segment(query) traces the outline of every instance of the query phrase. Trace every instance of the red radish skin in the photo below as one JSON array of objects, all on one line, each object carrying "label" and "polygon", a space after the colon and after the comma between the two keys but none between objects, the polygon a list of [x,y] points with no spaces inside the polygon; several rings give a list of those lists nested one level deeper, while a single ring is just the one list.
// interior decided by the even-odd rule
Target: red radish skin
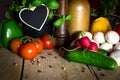
[{"label": "red radish skin", "polygon": [[60,48],[62,48],[66,51],[72,51],[82,48],[82,45],[80,43],[80,39],[78,39],[74,41],[74,47],[76,48],[71,49],[67,49],[63,47]]},{"label": "red radish skin", "polygon": [[80,40],[80,44],[86,49],[90,46],[90,42],[91,42],[89,38],[86,36],[82,37]]},{"label": "red radish skin", "polygon": [[80,43],[80,39],[78,39],[74,42],[74,46],[80,48],[82,48],[82,45]]},{"label": "red radish skin", "polygon": [[89,50],[94,51],[98,51],[98,46],[95,42],[91,42],[89,48]]}]

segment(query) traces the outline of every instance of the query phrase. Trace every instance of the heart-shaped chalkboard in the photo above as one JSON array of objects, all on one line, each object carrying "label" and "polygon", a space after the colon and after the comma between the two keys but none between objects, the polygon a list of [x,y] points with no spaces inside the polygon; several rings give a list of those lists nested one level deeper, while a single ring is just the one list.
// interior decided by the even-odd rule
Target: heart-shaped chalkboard
[{"label": "heart-shaped chalkboard", "polygon": [[19,13],[19,17],[22,22],[31,28],[36,30],[39,31],[42,29],[47,19],[49,13],[49,9],[44,5],[40,5],[42,6],[35,7],[30,9],[26,8],[21,9],[21,11]]}]

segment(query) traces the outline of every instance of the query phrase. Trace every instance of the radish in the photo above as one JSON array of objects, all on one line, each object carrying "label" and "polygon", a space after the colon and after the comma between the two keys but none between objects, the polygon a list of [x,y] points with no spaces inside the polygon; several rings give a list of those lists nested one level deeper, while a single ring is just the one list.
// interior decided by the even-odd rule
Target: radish
[{"label": "radish", "polygon": [[60,47],[67,51],[72,51],[76,50],[80,48],[82,48],[82,46],[80,42],[80,39],[77,39],[72,42],[73,45],[72,46],[76,47],[72,49],[67,49],[64,47]]},{"label": "radish", "polygon": [[75,47],[82,48],[82,45],[80,43],[80,39],[76,39],[78,40],[75,40],[74,45]]},{"label": "radish", "polygon": [[93,39],[91,39],[91,42],[95,42],[98,46],[99,48],[99,43]]},{"label": "radish", "polygon": [[98,46],[95,42],[91,42],[89,48],[89,50],[96,51],[98,50]]},{"label": "radish", "polygon": [[86,36],[85,36],[81,38],[80,41],[81,45],[85,48],[88,48],[90,46],[90,42],[91,42],[89,38]]},{"label": "radish", "polygon": [[120,38],[118,33],[114,31],[109,31],[105,34],[105,38],[108,43],[115,44],[119,42]]},{"label": "radish", "polygon": [[[87,36],[91,41],[92,37],[92,33],[91,33],[87,31],[85,33],[84,31],[84,36]],[[80,32],[80,35],[78,37],[79,39],[83,37]]]}]

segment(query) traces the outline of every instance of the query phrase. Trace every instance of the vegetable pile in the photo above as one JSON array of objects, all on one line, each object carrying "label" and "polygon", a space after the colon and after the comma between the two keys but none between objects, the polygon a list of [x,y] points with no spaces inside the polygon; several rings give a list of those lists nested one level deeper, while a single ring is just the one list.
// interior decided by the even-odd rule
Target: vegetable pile
[{"label": "vegetable pile", "polygon": [[6,48],[10,50],[14,53],[20,55],[22,58],[30,60],[34,58],[39,52],[40,54],[43,49],[49,50],[47,49],[52,49],[54,48],[56,43],[55,42],[55,38],[52,36],[48,34],[44,34],[43,36],[38,38],[30,37],[30,35],[26,37],[26,35],[24,35],[22,28],[24,26],[20,26],[20,25],[17,21],[11,14],[12,12],[16,12],[18,13],[21,9],[26,8],[30,9],[35,7],[43,5],[43,4],[47,6],[49,10],[49,14],[48,18],[53,18],[53,16],[59,16],[59,18],[52,24],[56,27],[60,27],[67,19],[67,21],[71,19],[72,17],[72,15],[71,14],[65,15],[60,15],[56,14],[56,10],[59,8],[59,4],[57,0],[29,0],[31,1],[25,0],[12,0],[12,1],[11,5],[6,13],[6,20],[2,21],[0,24],[0,48]]},{"label": "vegetable pile", "polygon": [[[120,54],[119,53],[120,49],[119,51],[116,51],[114,52],[114,51],[116,47],[119,49],[120,47],[117,47],[120,44],[119,39],[120,41],[120,38],[118,34],[119,33],[115,33],[117,32],[111,30],[111,31],[106,32],[108,33],[98,32],[94,33],[94,35],[90,32],[80,32],[80,34],[79,34],[77,39],[73,41],[71,46],[73,47],[71,48],[75,47],[75,49],[64,49],[66,50],[65,53],[65,58],[68,60],[75,62],[86,64],[94,66],[101,68],[110,70],[114,70],[117,69],[120,64],[120,62],[116,60],[120,59],[120,57],[119,58],[117,57],[119,56],[120,56]],[[118,56],[116,55],[115,54],[115,53],[116,52],[117,55],[118,53]],[[114,49],[113,51],[113,47],[114,45]],[[115,59],[115,57],[116,56],[117,59]]]},{"label": "vegetable pile", "polygon": [[54,38],[49,35],[47,34],[45,35],[41,38],[33,38],[29,36],[24,36],[20,38],[17,38],[13,39],[10,41],[10,45],[9,46],[11,51],[16,54],[21,56],[23,58],[28,60],[32,60],[33,58],[37,56],[37,54],[40,54],[41,53],[43,49],[48,49],[46,50],[53,49],[55,46],[55,38],[54,40],[51,38]]},{"label": "vegetable pile", "polygon": [[11,14],[13,12],[19,12],[21,9],[26,8],[30,9],[35,7],[43,5],[43,4],[47,6],[49,10],[49,14],[48,18],[53,18],[53,16],[59,16],[59,18],[52,24],[56,27],[60,27],[67,19],[67,21],[71,19],[72,17],[72,15],[71,14],[65,15],[60,15],[56,14],[56,13],[55,9],[56,11],[59,7],[59,4],[57,0],[29,0],[31,1],[25,0],[20,0],[22,1],[16,0],[12,0],[12,1],[11,5],[6,13],[6,19],[1,22],[0,23],[0,48],[6,48],[10,50],[14,53],[17,54],[23,58],[29,60],[33,59],[39,52],[40,54],[42,50],[45,49],[47,50],[52,49],[54,48],[56,44],[55,42],[55,38],[49,34],[45,34],[41,37],[38,38],[30,37],[30,35],[26,37],[26,35],[24,35],[24,33],[22,29],[23,25],[21,26],[17,20],[15,19],[14,18]]},{"label": "vegetable pile", "polygon": [[0,48],[6,48],[10,50],[14,53],[21,56],[21,57],[25,59],[30,60],[37,56],[37,54],[42,52],[43,49],[53,49],[55,46],[55,38],[52,36],[48,34],[43,35],[41,38],[34,38],[29,36],[25,36],[20,25],[17,21],[13,19],[8,19],[10,20],[6,20],[0,23]]},{"label": "vegetable pile", "polygon": [[[114,70],[118,68],[119,65],[120,67],[120,23],[115,29],[115,30],[112,29],[110,24],[107,18],[103,17],[97,18],[99,19],[94,20],[89,31],[80,32],[77,38],[72,42],[69,50],[65,48],[65,58],[70,61],[86,64],[94,66],[101,68],[110,70]],[[54,37],[48,34],[43,35],[42,37],[36,38],[29,36],[24,35],[24,34],[21,27],[17,21],[13,19],[9,19],[2,21],[0,24],[0,48],[6,48],[10,50],[14,53],[20,56],[24,59],[28,60],[32,60],[34,58],[39,54],[45,49],[47,50],[55,48],[56,44],[55,39]],[[31,1],[25,0],[20,0],[22,1],[17,0],[13,0],[11,6],[10,5],[10,10],[18,12],[19,11],[23,8],[28,7],[26,8],[31,8],[39,6],[43,4],[45,4],[50,10],[49,14],[49,18],[53,18],[53,16],[57,16],[53,13],[59,8],[59,2],[58,4],[57,0],[29,0]],[[65,22],[63,21],[67,21],[71,20],[72,16],[72,14],[67,14],[69,15],[56,15],[60,17],[53,23],[53,26],[58,27],[59,27]],[[10,18],[9,15],[6,15],[7,18]],[[72,46],[72,50],[71,48]]]},{"label": "vegetable pile", "polygon": [[[119,36],[120,32],[120,25],[117,25],[115,29],[112,29],[112,28],[108,20],[106,19],[108,18],[101,17],[97,19],[92,23],[90,31],[80,32],[77,38],[77,39],[74,40],[71,44],[72,48],[75,47],[75,49],[71,49],[69,50],[65,49],[65,58],[70,61],[86,64],[94,66],[105,69],[112,70],[116,70],[120,64],[120,34]],[[84,37],[82,34],[81,36],[81,32],[83,34],[84,32]]]},{"label": "vegetable pile", "polygon": [[[88,50],[97,51],[98,50],[98,46],[97,43],[91,41],[90,38],[91,36],[92,38],[92,34],[88,32],[84,33],[85,32],[81,32],[80,34],[80,38],[76,39],[74,42],[74,47],[88,49]],[[84,35],[87,34],[88,34],[89,33],[90,36]]]},{"label": "vegetable pile", "polygon": [[[116,29],[119,29],[120,27],[118,24],[116,28],[115,29],[115,30],[111,28],[111,26],[107,18],[103,17],[101,17],[97,19],[92,23],[90,31],[80,32],[77,38],[77,39],[74,40],[71,44],[72,49],[65,49],[65,58],[70,61],[86,64],[94,66],[105,69],[112,70],[116,70],[120,64],[120,35],[119,36],[120,31]],[[76,48],[73,48],[74,47]]]},{"label": "vegetable pile", "polygon": [[[6,20],[0,23],[0,47],[10,48],[9,47],[10,40],[13,40],[11,39],[22,37],[24,35],[22,29],[21,30],[20,26],[17,21],[16,21],[12,19],[8,20]],[[17,33],[16,34],[16,32],[17,32]]]}]

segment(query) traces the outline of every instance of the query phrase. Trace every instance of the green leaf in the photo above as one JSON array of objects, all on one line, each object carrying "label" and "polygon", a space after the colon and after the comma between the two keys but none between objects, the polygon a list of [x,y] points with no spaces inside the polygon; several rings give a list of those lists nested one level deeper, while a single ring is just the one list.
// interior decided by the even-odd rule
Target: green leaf
[{"label": "green leaf", "polygon": [[39,5],[43,4],[42,0],[34,0],[30,3],[34,6],[41,6]]},{"label": "green leaf", "polygon": [[63,22],[64,24],[64,19],[60,18],[53,23],[53,24],[55,27],[59,27],[62,26]]},{"label": "green leaf", "polygon": [[24,7],[27,2],[27,0],[22,0],[22,4]]},{"label": "green leaf", "polygon": [[72,18],[72,14],[68,14],[65,18],[65,20],[71,20]]},{"label": "green leaf", "polygon": [[53,18],[54,14],[50,13],[49,12],[48,18],[51,19]]}]

